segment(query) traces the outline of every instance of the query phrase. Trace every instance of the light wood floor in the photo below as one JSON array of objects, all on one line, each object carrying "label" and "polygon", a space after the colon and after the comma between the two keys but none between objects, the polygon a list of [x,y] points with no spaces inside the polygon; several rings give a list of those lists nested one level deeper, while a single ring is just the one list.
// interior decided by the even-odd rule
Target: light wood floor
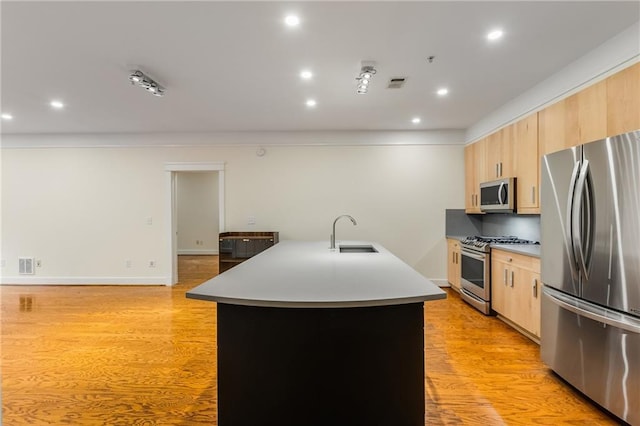
[{"label": "light wood floor", "polygon": [[[179,263],[180,284],[174,287],[62,286],[0,286],[2,338],[1,368],[2,376],[2,420],[4,425],[216,425],[216,307],[214,303],[185,299],[185,291],[214,275],[217,270],[217,258],[208,256],[181,256]],[[540,361],[537,345],[523,337],[495,318],[484,317],[462,302],[455,292],[450,292],[447,300],[426,303],[426,424],[431,425],[599,425],[618,424],[551,373]]]}]

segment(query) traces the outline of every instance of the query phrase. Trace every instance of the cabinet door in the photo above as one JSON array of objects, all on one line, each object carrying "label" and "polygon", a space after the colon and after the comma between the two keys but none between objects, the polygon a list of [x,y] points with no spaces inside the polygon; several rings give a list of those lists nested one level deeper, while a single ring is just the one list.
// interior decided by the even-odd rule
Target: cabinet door
[{"label": "cabinet door", "polygon": [[510,319],[510,304],[509,300],[511,292],[509,287],[510,283],[511,271],[510,266],[507,262],[497,259],[492,259],[491,264],[491,306],[493,310]]},{"label": "cabinet door", "polygon": [[566,108],[565,127],[565,139],[568,147],[574,146],[605,138],[607,134],[607,81],[602,81],[580,91],[565,100]]},{"label": "cabinet door", "polygon": [[607,136],[612,136],[640,129],[640,91],[640,62],[621,71],[610,77],[606,80],[607,88]]},{"label": "cabinet door", "polygon": [[513,158],[514,142],[516,134],[516,129],[515,124],[504,127],[504,128],[499,131],[500,134],[499,139],[500,142],[499,147],[500,152],[499,165],[500,178],[511,177],[515,176],[515,170]]},{"label": "cabinet door", "polygon": [[537,273],[528,269],[514,268],[513,307],[511,320],[532,334],[538,337],[540,336],[540,275]]},{"label": "cabinet door", "polygon": [[564,99],[538,112],[538,125],[539,147],[540,156],[565,149],[569,145],[565,139],[565,112],[566,108]]},{"label": "cabinet door", "polygon": [[475,151],[476,144],[472,144],[465,147],[464,151],[465,165],[465,211],[468,213],[475,213],[476,205],[475,206],[476,188],[476,182]]},{"label": "cabinet door", "polygon": [[485,180],[484,176],[485,172],[486,152],[486,139],[483,139],[465,147],[465,211],[468,213],[481,213],[480,207],[479,190],[479,184]]},{"label": "cabinet door", "polygon": [[533,114],[517,122],[514,126],[514,174],[516,177],[517,194],[516,198],[517,202],[517,212],[524,214],[540,214],[539,203],[539,179],[540,160],[538,152],[538,114]]},{"label": "cabinet door", "polygon": [[460,249],[458,241],[451,239],[447,239],[448,248],[448,252],[447,273],[448,281],[452,287],[459,291],[461,286],[460,281],[461,270],[460,261]]}]

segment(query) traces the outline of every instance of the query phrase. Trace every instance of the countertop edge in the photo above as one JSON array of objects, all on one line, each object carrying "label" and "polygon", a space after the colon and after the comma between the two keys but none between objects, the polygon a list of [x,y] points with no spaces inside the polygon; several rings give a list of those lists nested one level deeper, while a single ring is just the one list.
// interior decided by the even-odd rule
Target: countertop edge
[{"label": "countertop edge", "polygon": [[495,249],[514,253],[532,257],[537,258],[541,257],[540,253],[541,249],[541,245],[515,245],[505,244],[501,245],[497,244],[495,245],[491,245],[491,249]]},{"label": "countertop edge", "polygon": [[379,299],[358,301],[324,302],[302,301],[289,301],[285,302],[281,301],[260,300],[252,299],[241,299],[212,296],[195,295],[187,292],[185,297],[192,299],[208,301],[212,301],[217,303],[259,307],[282,308],[347,308],[370,307],[377,307],[398,305],[427,302],[427,301],[442,300],[447,298],[447,293],[441,289],[441,293],[419,296],[395,299]]}]

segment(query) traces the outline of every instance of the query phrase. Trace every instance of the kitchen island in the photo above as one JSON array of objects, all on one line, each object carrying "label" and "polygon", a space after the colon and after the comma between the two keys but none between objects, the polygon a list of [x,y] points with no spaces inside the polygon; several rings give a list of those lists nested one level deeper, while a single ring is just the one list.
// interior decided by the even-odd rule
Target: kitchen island
[{"label": "kitchen island", "polygon": [[424,425],[425,396],[424,387],[424,302],[447,297],[443,291],[377,243],[344,243],[330,251],[326,242],[283,241],[232,269],[187,292],[187,297],[217,302],[218,380],[218,425]]}]

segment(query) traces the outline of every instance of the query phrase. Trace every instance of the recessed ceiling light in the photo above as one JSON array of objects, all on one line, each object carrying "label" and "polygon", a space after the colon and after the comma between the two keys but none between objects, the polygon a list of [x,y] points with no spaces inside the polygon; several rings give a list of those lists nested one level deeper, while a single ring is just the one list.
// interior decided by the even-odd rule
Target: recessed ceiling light
[{"label": "recessed ceiling light", "polygon": [[417,117],[416,117],[412,119],[412,123],[417,124],[421,122],[421,119]]},{"label": "recessed ceiling light", "polygon": [[318,104],[317,103],[314,99],[310,99],[306,101],[307,108],[308,107],[314,107]]},{"label": "recessed ceiling light", "polygon": [[503,31],[499,29],[497,29],[492,31],[487,34],[487,39],[491,41],[493,41],[499,39],[503,36]]},{"label": "recessed ceiling light", "polygon": [[311,71],[307,70],[303,70],[300,74],[300,77],[303,79],[307,80],[312,78],[313,77],[313,73]]},{"label": "recessed ceiling light", "polygon": [[2,113],[1,116],[2,119],[7,120],[12,120],[13,118],[14,117],[10,114],[6,113]]},{"label": "recessed ceiling light", "polygon": [[61,109],[65,106],[64,105],[61,101],[55,100],[54,100],[50,102],[50,106],[56,109]]},{"label": "recessed ceiling light", "polygon": [[440,88],[442,89],[438,89],[436,93],[440,96],[443,96],[448,94],[448,89],[446,88]]},{"label": "recessed ceiling light", "polygon": [[299,25],[300,21],[300,20],[297,16],[293,15],[289,15],[285,17],[285,23],[287,26],[294,27]]}]

